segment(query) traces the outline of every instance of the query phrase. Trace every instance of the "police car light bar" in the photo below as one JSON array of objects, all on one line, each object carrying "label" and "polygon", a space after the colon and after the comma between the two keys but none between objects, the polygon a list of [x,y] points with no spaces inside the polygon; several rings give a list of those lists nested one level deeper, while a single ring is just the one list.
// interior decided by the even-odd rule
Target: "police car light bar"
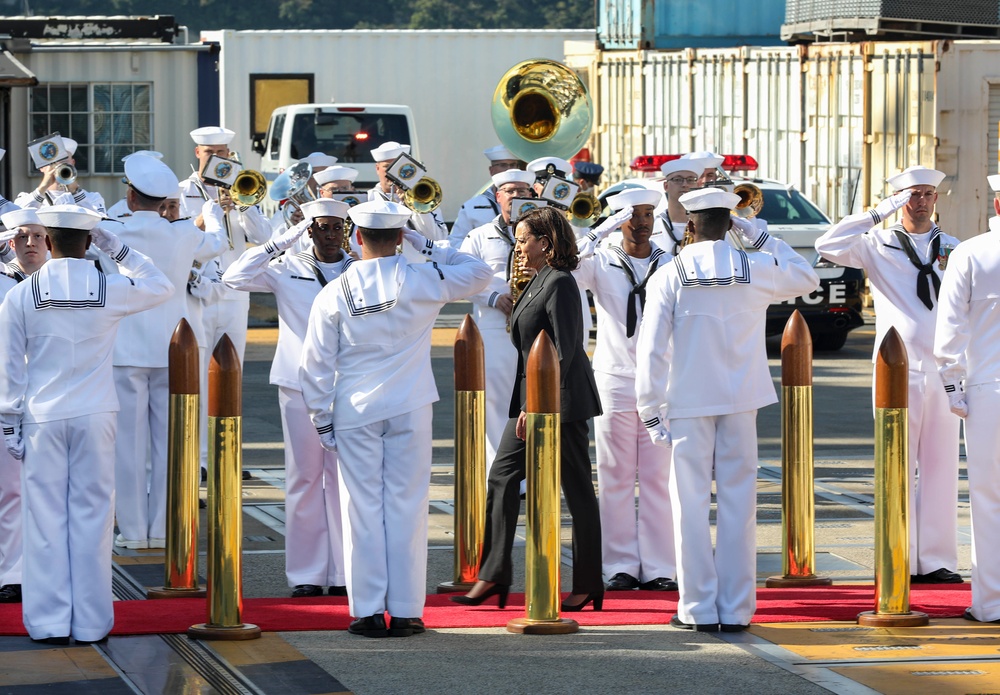
[{"label": "police car light bar", "polygon": [[[642,155],[635,157],[630,167],[634,171],[640,172],[659,173],[661,165],[673,160],[679,159],[682,155],[674,154],[667,154],[663,155]],[[725,155],[721,168],[726,171],[754,171],[758,169],[758,163],[751,155]]]}]

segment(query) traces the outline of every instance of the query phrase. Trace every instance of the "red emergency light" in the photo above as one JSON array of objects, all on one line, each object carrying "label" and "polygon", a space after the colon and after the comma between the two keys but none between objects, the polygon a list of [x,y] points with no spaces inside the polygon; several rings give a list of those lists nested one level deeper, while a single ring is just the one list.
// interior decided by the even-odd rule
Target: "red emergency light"
[{"label": "red emergency light", "polygon": [[365,111],[365,107],[335,107],[338,112],[347,113],[359,113]]},{"label": "red emergency light", "polygon": [[[635,157],[630,167],[635,172],[659,173],[661,165],[680,158],[680,154],[664,154],[662,155],[642,155]],[[754,171],[758,169],[758,163],[752,156],[743,154],[736,155],[730,154],[725,156],[721,168],[726,171]]]},{"label": "red emergency light", "polygon": [[362,131],[355,134],[355,139],[361,141],[367,140],[369,138],[369,134],[365,132]]}]

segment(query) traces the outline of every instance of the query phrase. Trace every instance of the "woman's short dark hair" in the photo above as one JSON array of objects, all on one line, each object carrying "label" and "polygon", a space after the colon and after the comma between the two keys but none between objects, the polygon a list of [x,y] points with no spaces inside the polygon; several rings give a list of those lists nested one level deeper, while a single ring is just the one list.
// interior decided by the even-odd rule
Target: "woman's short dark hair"
[{"label": "woman's short dark hair", "polygon": [[518,219],[517,224],[524,224],[532,235],[538,239],[546,238],[550,243],[546,255],[547,264],[555,269],[571,271],[577,268],[579,260],[578,251],[575,234],[564,213],[553,207],[541,207],[530,211]]}]

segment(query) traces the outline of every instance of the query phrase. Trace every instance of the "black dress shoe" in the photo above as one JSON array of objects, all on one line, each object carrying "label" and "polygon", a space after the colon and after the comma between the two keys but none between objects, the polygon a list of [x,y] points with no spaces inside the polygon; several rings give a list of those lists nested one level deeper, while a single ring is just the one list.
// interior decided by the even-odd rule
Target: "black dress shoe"
[{"label": "black dress shoe", "polygon": [[242,480],[246,481],[251,479],[252,481],[253,477],[249,471],[243,469],[242,474]]},{"label": "black dress shoe", "polygon": [[386,626],[384,614],[379,613],[371,616],[356,619],[349,624],[348,633],[374,638],[387,637],[389,633]]},{"label": "black dress shoe", "polygon": [[919,575],[911,575],[911,584],[960,584],[964,583],[964,579],[957,573],[944,568],[941,568],[930,573]]},{"label": "black dress shoe", "polygon": [[623,572],[620,572],[612,576],[605,586],[606,590],[611,591],[620,591],[633,590],[639,587],[639,583],[638,579],[631,575]]},{"label": "black dress shoe", "polygon": [[88,640],[74,639],[75,643],[83,645],[92,644],[102,644],[107,643],[108,639],[108,635],[106,635],[100,639],[94,640]]},{"label": "black dress shoe", "polygon": [[0,587],[0,603],[22,603],[22,593],[20,584],[11,584]]},{"label": "black dress shoe", "polygon": [[346,586],[339,585],[337,586],[330,586],[328,589],[328,594],[331,596],[339,596],[344,597],[348,596],[347,590]]},{"label": "black dress shoe", "polygon": [[711,624],[692,624],[683,622],[676,613],[669,622],[670,627],[687,630],[693,630],[701,632],[717,632],[719,629],[719,624],[715,623]]},{"label": "black dress shoe", "polygon": [[407,637],[416,634],[423,634],[426,630],[425,626],[421,618],[404,618],[392,617],[389,624],[388,633],[390,637]]},{"label": "black dress shoe", "polygon": [[202,483],[203,483],[207,482],[207,469],[201,467],[200,472],[200,479]]},{"label": "black dress shoe", "polygon": [[640,584],[638,589],[650,591],[678,591],[678,585],[676,581],[672,579],[664,577],[660,577]]},{"label": "black dress shoe", "polygon": [[207,504],[206,500],[199,498],[199,509],[205,509],[207,508]]},{"label": "black dress shoe", "polygon": [[314,597],[323,595],[323,588],[319,586],[307,584],[294,586],[295,587],[291,595],[293,598]]},{"label": "black dress shoe", "polygon": [[974,617],[971,607],[965,609],[962,617],[967,620],[975,622],[980,622],[986,624],[1000,624],[1000,619],[989,621],[981,621]]},{"label": "black dress shoe", "polygon": [[64,646],[69,645],[70,640],[70,636],[62,636],[58,637],[51,637],[38,639],[32,638],[33,642],[59,646]]},{"label": "black dress shoe", "polygon": [[749,625],[735,624],[720,624],[719,628],[723,632],[732,633],[736,633],[744,631],[749,628]]}]

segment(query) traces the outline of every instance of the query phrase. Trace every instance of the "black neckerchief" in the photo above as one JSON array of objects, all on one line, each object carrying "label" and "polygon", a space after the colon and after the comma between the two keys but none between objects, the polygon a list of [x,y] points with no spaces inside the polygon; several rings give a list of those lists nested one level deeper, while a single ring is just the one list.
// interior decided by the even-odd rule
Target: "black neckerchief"
[{"label": "black neckerchief", "polygon": [[931,243],[930,261],[925,263],[918,254],[910,236],[901,225],[896,225],[891,229],[911,263],[918,271],[916,287],[916,293],[918,297],[928,310],[932,310],[934,301],[938,298],[941,284],[940,279],[933,269],[933,265],[940,251],[941,239],[941,230],[935,227]]},{"label": "black neckerchief", "polygon": [[488,189],[483,193],[492,208],[495,214],[500,215],[501,211],[498,203],[495,197],[496,190],[495,186]]},{"label": "black neckerchief", "polygon": [[639,309],[644,309],[646,294],[646,285],[658,265],[658,260],[666,254],[662,249],[654,247],[650,257],[650,262],[645,277],[639,281],[629,256],[622,247],[613,244],[609,249],[617,255],[622,265],[623,270],[632,285],[627,301],[626,336],[630,339],[634,334],[638,318],[636,307],[636,298],[638,298]]},{"label": "black neckerchief", "polygon": [[[325,287],[328,282],[321,270],[318,259],[310,252],[301,252],[295,255],[313,271],[321,287]],[[333,263],[343,262],[346,261],[344,268],[352,261],[346,252],[341,251],[345,257]]]},{"label": "black neckerchief", "polygon": [[506,280],[510,282],[514,249],[515,245],[514,241],[508,230],[508,226],[503,223],[503,215],[499,213],[493,221],[494,227],[500,237],[510,245],[506,261]]},{"label": "black neckerchief", "polygon": [[673,255],[677,255],[680,251],[681,242],[683,238],[683,234],[681,239],[676,238],[673,233],[673,223],[670,217],[669,209],[665,209],[663,215],[665,223],[666,232],[673,242],[674,246],[672,251]]}]

